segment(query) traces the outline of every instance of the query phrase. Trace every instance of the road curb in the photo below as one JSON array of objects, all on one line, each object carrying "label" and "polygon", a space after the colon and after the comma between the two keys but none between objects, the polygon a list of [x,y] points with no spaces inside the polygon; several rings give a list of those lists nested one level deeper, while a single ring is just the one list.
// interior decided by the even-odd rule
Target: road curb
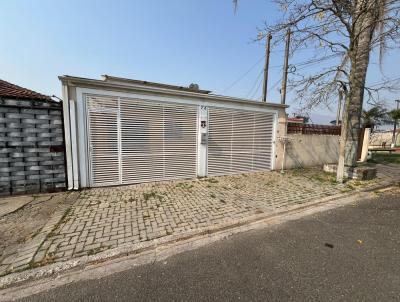
[{"label": "road curb", "polygon": [[208,244],[235,234],[243,232],[271,224],[271,221],[286,221],[295,219],[300,215],[308,215],[307,212],[318,212],[327,210],[356,201],[359,195],[393,186],[393,183],[386,183],[363,190],[364,189],[329,196],[306,204],[299,204],[283,211],[273,211],[266,213],[258,214],[233,222],[227,222],[211,227],[189,231],[183,234],[176,234],[163,237],[146,242],[125,245],[93,255],[76,258],[69,260],[10,274],[0,277],[0,289],[16,286],[24,282],[51,276],[55,274],[59,274],[70,270],[77,269],[115,259],[126,256],[131,256],[138,257],[152,253],[156,254],[158,250],[175,247],[181,250],[185,250],[184,245],[188,249],[192,249],[196,246]]}]

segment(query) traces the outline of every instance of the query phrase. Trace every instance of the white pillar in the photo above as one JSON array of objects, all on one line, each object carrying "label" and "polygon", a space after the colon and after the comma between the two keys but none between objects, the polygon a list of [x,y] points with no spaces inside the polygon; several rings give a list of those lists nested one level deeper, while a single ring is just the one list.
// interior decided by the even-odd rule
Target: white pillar
[{"label": "white pillar", "polygon": [[198,138],[197,171],[197,177],[203,177],[207,176],[207,169],[208,135],[208,110],[207,106],[200,105],[198,111]]},{"label": "white pillar", "polygon": [[369,128],[365,128],[363,142],[362,150],[361,154],[361,158],[360,160],[361,162],[365,162],[367,160],[370,135],[371,129]]}]

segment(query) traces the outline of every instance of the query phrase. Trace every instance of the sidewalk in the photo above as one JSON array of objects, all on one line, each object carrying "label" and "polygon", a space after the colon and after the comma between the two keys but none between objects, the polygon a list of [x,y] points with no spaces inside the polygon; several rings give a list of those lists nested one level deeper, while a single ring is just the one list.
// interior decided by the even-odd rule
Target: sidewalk
[{"label": "sidewalk", "polygon": [[378,165],[378,179],[364,183],[356,182],[340,185],[333,182],[331,175],[311,169],[290,171],[282,175],[277,172],[266,172],[208,178],[197,180],[174,181],[105,188],[88,189],[75,194],[72,207],[61,207],[39,235],[39,239],[33,238],[34,244],[28,242],[18,255],[11,255],[1,261],[0,268],[0,275],[25,269],[68,260],[83,256],[91,256],[103,251],[140,244],[150,243],[156,239],[175,239],[217,228],[221,228],[256,217],[268,216],[311,204],[328,197],[333,197],[357,189],[370,189],[395,183],[400,181],[400,170],[398,165]]}]

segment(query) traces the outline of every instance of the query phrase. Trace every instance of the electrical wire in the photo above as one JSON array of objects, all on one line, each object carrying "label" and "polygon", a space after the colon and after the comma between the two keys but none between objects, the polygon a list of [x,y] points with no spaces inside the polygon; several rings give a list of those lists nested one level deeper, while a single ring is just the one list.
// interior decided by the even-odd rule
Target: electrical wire
[{"label": "electrical wire", "polygon": [[268,90],[267,88],[267,92],[269,92],[273,90],[275,87],[276,89],[276,87],[282,80],[282,78],[278,79]]},{"label": "electrical wire", "polygon": [[254,91],[254,92],[250,97],[250,99],[253,99],[256,94],[259,90],[263,81],[261,78],[259,81],[259,83],[257,87]]},{"label": "electrical wire", "polygon": [[249,91],[246,95],[246,99],[247,98],[252,94],[253,90],[256,86],[260,78],[263,73],[264,69],[262,69],[258,75],[253,85]]},{"label": "electrical wire", "polygon": [[243,74],[233,82],[226,88],[220,93],[223,94],[227,91],[231,89],[233,87],[246,76],[262,61],[265,57],[266,56],[262,56],[261,58],[257,60],[257,62],[253,65]]},{"label": "electrical wire", "polygon": [[376,82],[367,86],[372,87],[378,86],[384,84],[390,83],[391,82],[400,81],[400,77],[392,79],[390,79],[380,82]]}]

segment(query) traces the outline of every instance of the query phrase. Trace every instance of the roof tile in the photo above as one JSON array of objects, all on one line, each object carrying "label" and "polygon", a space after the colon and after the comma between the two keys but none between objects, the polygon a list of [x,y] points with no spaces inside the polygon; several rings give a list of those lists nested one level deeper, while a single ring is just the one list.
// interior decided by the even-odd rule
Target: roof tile
[{"label": "roof tile", "polygon": [[27,99],[34,100],[49,101],[53,101],[50,97],[36,92],[16,85],[5,81],[0,79],[0,97],[10,98],[17,99]]}]

